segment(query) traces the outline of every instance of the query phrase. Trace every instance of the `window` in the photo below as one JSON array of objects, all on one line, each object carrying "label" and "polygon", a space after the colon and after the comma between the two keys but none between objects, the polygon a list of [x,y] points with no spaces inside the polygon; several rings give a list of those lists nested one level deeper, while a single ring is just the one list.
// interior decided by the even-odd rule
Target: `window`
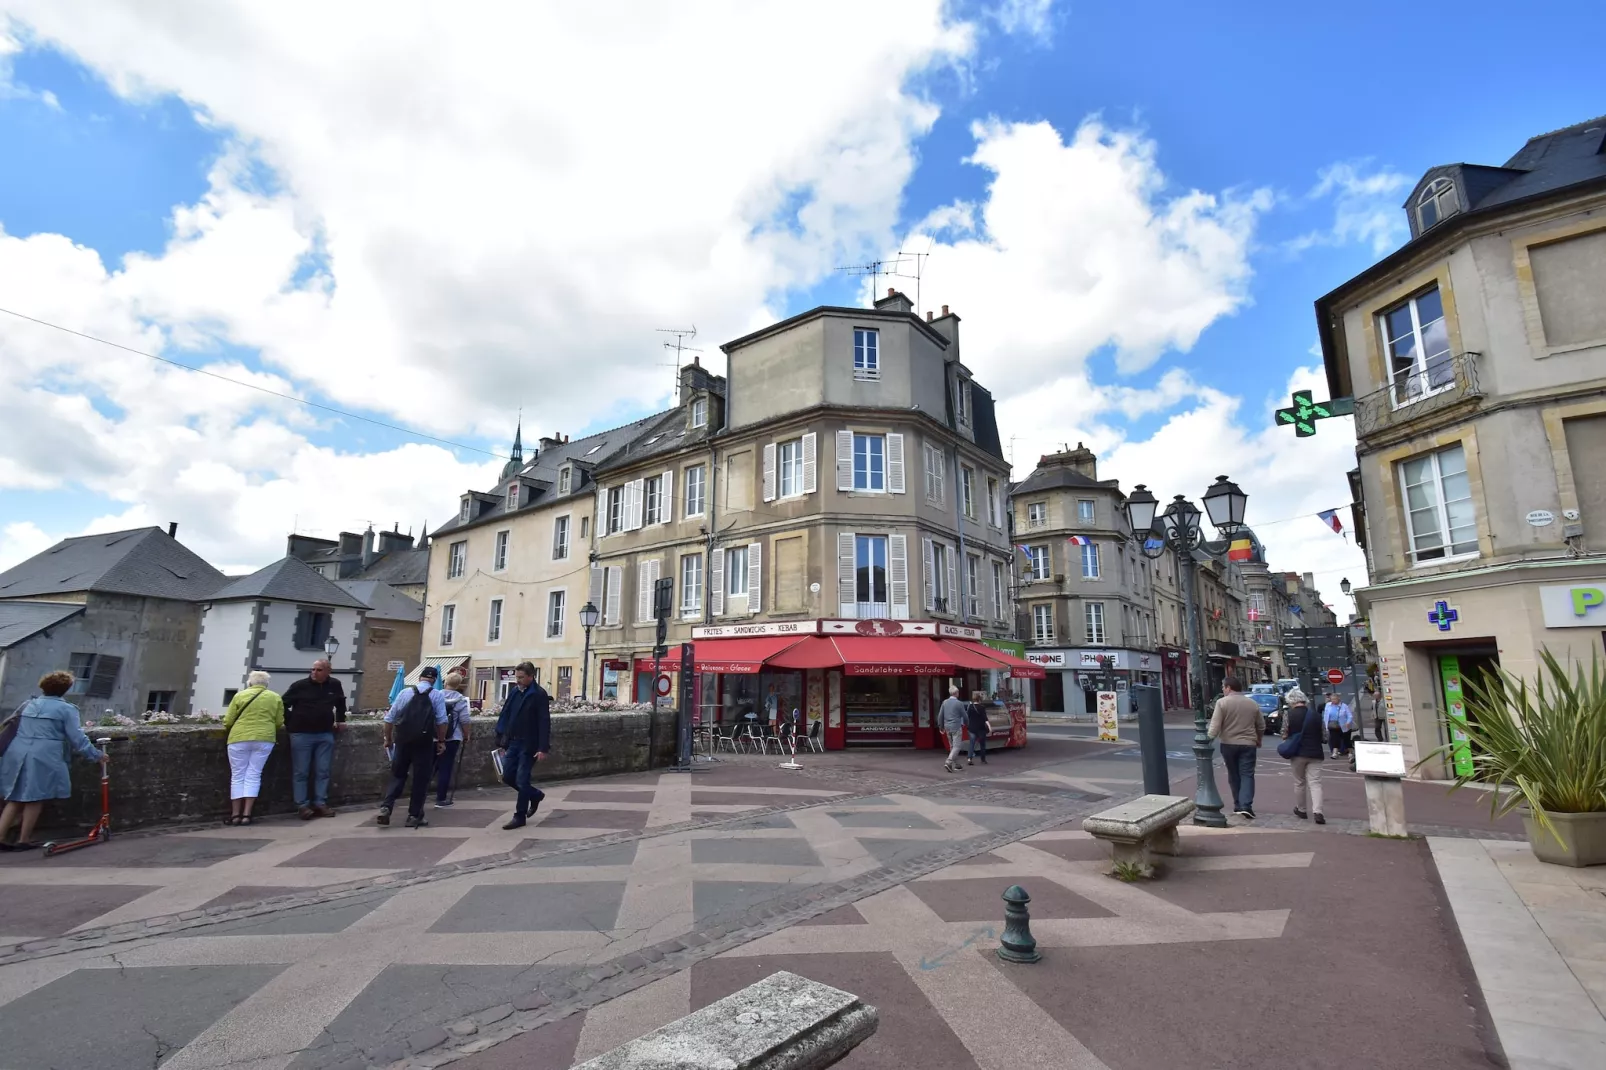
[{"label": "window", "polygon": [[856,597],[861,619],[888,615],[888,540],[885,536],[859,535],[855,537],[855,575]]},{"label": "window", "polygon": [[993,477],[987,477],[987,486],[988,521],[994,528],[1002,528],[1003,524],[999,481]]},{"label": "window", "polygon": [[1082,573],[1083,579],[1100,579],[1101,567],[1099,546],[1093,542],[1081,546]]},{"label": "window", "polygon": [[500,598],[492,598],[489,604],[487,635],[487,641],[492,643],[499,642],[501,637],[504,599]]},{"label": "window", "polygon": [[729,597],[744,596],[748,593],[748,547],[742,546],[728,549],[725,554],[726,592]]},{"label": "window", "polygon": [[707,423],[707,399],[703,397],[696,397],[691,404],[691,428],[704,428]]},{"label": "window", "polygon": [[994,561],[991,566],[993,591],[993,605],[995,612],[995,618],[1001,620],[1006,618],[1006,594],[1005,567],[1003,563]]},{"label": "window", "polygon": [[456,606],[452,604],[442,605],[440,642],[441,646],[452,646],[455,632],[455,622]]},{"label": "window", "polygon": [[332,624],[332,617],[330,613],[309,609],[300,609],[295,622],[294,644],[297,650],[322,650],[330,635]]},{"label": "window", "polygon": [[472,498],[465,497],[461,503],[460,512],[460,522],[466,522],[470,519]]},{"label": "window", "polygon": [[854,378],[862,380],[874,380],[879,378],[878,330],[858,328],[854,332]]},{"label": "window", "polygon": [[1249,593],[1248,619],[1253,620],[1263,619],[1266,614],[1266,606],[1265,593],[1257,591]]},{"label": "window", "polygon": [[853,490],[885,491],[885,436],[854,433],[853,438]]},{"label": "window", "polygon": [[927,500],[938,505],[943,504],[945,496],[944,480],[945,476],[945,452],[939,447],[927,444],[924,448],[925,476],[925,491]]},{"label": "window", "polygon": [[704,466],[698,465],[687,468],[686,476],[685,516],[690,517],[703,515],[705,510],[705,480],[706,470]]},{"label": "window", "polygon": [[1032,580],[1048,580],[1051,576],[1051,565],[1050,552],[1048,546],[1032,546],[1027,549]]},{"label": "window", "polygon": [[1027,524],[1029,528],[1041,528],[1047,526],[1047,502],[1034,502],[1027,505]]},{"label": "window", "polygon": [[694,616],[701,613],[703,580],[703,557],[699,554],[682,555],[680,570],[680,601],[682,616]]},{"label": "window", "polygon": [[664,522],[664,505],[662,489],[662,475],[644,479],[643,485],[644,504],[643,509],[643,524],[660,524]]},{"label": "window", "polygon": [[519,509],[520,499],[520,484],[514,483],[508,486],[505,495],[505,509],[508,513]]},{"label": "window", "polygon": [[590,518],[586,516],[582,516],[580,520],[579,536],[582,540],[589,537]]},{"label": "window", "polygon": [[1095,501],[1087,499],[1078,499],[1078,518],[1080,522],[1091,523],[1095,522]]},{"label": "window", "polygon": [[974,495],[975,474],[973,469],[962,466],[960,474],[961,482],[961,502],[964,514],[967,518],[976,519]]},{"label": "window", "polygon": [[980,618],[980,558],[976,555],[967,555],[964,598],[965,596],[968,615],[973,618]]},{"label": "window", "polygon": [[1033,622],[1033,638],[1035,643],[1049,643],[1054,641],[1053,605],[1040,603],[1032,606]]},{"label": "window", "polygon": [[1474,512],[1463,446],[1456,446],[1400,463],[1400,478],[1406,506],[1410,554],[1417,564],[1478,553],[1478,546]]},{"label": "window", "polygon": [[625,490],[624,486],[618,486],[607,489],[606,506],[605,534],[613,534],[624,530],[624,504]]},{"label": "window", "polygon": [[559,477],[559,494],[569,494],[571,487],[572,471],[569,467],[565,467],[560,470]]},{"label": "window", "polygon": [[157,713],[171,713],[176,695],[176,691],[149,691],[147,697],[145,708],[146,714]]},{"label": "window", "polygon": [[223,694],[222,705],[225,709],[232,704],[233,700],[238,694],[240,690],[239,688],[229,688],[224,690]]},{"label": "window", "polygon": [[451,543],[449,547],[449,556],[447,578],[452,579],[463,577],[466,567],[467,540]]},{"label": "window", "polygon": [[1431,394],[1454,385],[1455,377],[1441,295],[1436,286],[1382,313],[1380,320],[1393,388],[1392,404],[1396,408],[1413,403]]},{"label": "window", "polygon": [[1091,645],[1101,645],[1107,642],[1105,622],[1105,605],[1100,602],[1086,602],[1084,606],[1086,629],[1086,642]]},{"label": "window", "polygon": [[1459,210],[1458,196],[1453,182],[1448,177],[1441,177],[1430,184],[1422,193],[1418,199],[1417,208],[1419,232],[1427,230]]},{"label": "window", "polygon": [[92,698],[110,698],[114,690],[122,661],[122,657],[89,653],[75,653],[71,655],[69,667],[76,679],[69,693],[86,695]]},{"label": "window", "polygon": [[777,447],[777,477],[778,497],[785,498],[804,493],[804,456],[801,438],[779,443]]},{"label": "window", "polygon": [[508,550],[510,535],[509,531],[498,531],[495,538],[493,557],[493,571],[504,571],[507,566]]},{"label": "window", "polygon": [[971,420],[971,404],[972,398],[970,381],[961,378],[957,383],[957,387],[955,395],[955,408],[956,424],[961,428],[969,428]]},{"label": "window", "polygon": [[566,615],[566,590],[552,590],[549,594],[546,618],[546,638],[562,638],[564,634]]},{"label": "window", "polygon": [[931,559],[932,565],[931,574],[928,578],[933,596],[933,609],[938,612],[952,612],[948,579],[951,566],[949,548],[946,544],[933,542]]},{"label": "window", "polygon": [[569,543],[570,517],[565,515],[554,518],[552,550],[552,559],[557,560],[563,560],[569,557]]}]

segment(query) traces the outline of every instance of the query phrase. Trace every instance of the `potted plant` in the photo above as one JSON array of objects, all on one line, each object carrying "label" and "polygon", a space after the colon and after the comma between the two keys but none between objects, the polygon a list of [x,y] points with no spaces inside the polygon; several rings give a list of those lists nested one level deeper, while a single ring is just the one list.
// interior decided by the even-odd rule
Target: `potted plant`
[{"label": "potted plant", "polygon": [[[1593,659],[1588,673],[1578,664],[1571,676],[1547,649],[1533,685],[1502,670],[1463,682],[1467,690],[1465,734],[1471,749],[1472,774],[1458,777],[1454,789],[1474,782],[1494,787],[1492,809],[1496,818],[1520,807],[1530,847],[1539,860],[1574,867],[1606,864],[1606,677],[1598,658]],[[1430,758],[1448,756],[1456,743],[1440,747]]]}]

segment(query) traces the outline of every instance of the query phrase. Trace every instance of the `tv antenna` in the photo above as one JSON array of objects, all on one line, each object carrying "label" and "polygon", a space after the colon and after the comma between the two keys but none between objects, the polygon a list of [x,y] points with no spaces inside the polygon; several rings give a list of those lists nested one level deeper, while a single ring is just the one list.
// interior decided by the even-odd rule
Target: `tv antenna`
[{"label": "tv antenna", "polygon": [[[923,274],[924,260],[931,255],[929,244],[927,252],[913,252],[899,251],[897,260],[890,262],[895,265],[912,258],[915,264],[913,275],[898,271],[888,270],[887,275],[903,278],[913,278],[916,283],[915,310],[917,316],[922,315],[921,304],[921,282]],[[934,244],[934,237],[930,240]]]},{"label": "tv antenna", "polygon": [[864,264],[838,267],[837,271],[857,276],[865,276],[870,278],[870,293],[869,304],[873,308],[879,292],[878,282],[879,276],[884,274],[889,275],[895,274],[892,268],[903,262],[905,258],[901,255],[890,259],[874,260]]},{"label": "tv antenna", "polygon": [[679,370],[683,365],[683,354],[688,353],[700,354],[704,351],[699,348],[688,346],[686,342],[697,337],[697,328],[693,325],[688,328],[656,328],[657,332],[675,336],[673,341],[665,340],[662,344],[664,348],[673,350],[675,354],[674,368],[676,372],[673,394],[677,401],[680,382]]}]

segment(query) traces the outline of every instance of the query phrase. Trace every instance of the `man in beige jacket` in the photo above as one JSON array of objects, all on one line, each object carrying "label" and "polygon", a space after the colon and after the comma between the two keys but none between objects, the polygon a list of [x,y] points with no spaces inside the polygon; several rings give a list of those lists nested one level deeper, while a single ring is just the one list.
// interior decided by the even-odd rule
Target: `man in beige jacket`
[{"label": "man in beige jacket", "polygon": [[1250,819],[1255,817],[1253,807],[1256,761],[1263,734],[1264,718],[1259,706],[1243,692],[1243,683],[1237,676],[1229,674],[1223,680],[1223,695],[1216,703],[1208,731],[1209,738],[1220,740],[1220,747],[1237,815]]}]

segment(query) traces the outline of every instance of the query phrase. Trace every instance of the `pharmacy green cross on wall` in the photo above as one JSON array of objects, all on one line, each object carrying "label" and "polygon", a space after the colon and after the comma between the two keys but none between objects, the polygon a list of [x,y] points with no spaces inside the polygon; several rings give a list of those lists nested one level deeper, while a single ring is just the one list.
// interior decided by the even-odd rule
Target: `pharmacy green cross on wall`
[{"label": "pharmacy green cross on wall", "polygon": [[1316,420],[1354,413],[1354,399],[1347,397],[1335,398],[1320,403],[1313,401],[1311,391],[1301,390],[1293,393],[1292,398],[1293,404],[1289,407],[1276,410],[1276,422],[1279,426],[1292,424],[1298,437],[1308,437],[1316,434]]}]

